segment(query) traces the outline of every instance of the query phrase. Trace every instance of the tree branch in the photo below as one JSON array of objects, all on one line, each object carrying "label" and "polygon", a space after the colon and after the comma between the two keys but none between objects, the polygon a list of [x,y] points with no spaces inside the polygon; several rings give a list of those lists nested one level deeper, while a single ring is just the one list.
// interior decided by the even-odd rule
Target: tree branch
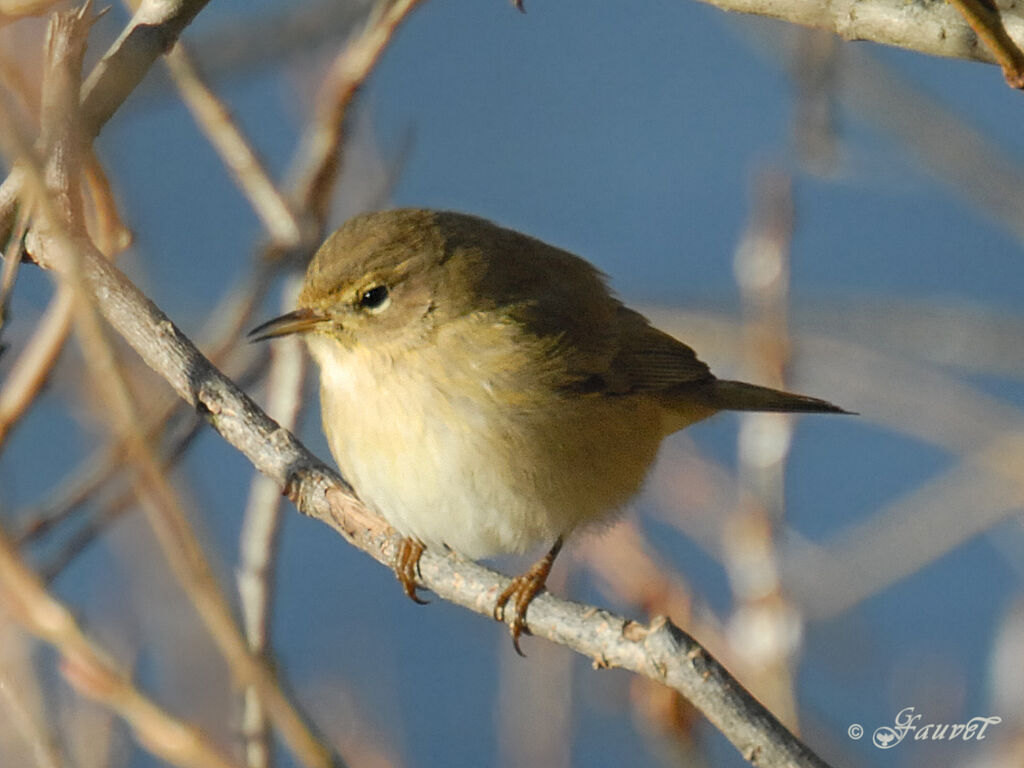
[{"label": "tree branch", "polygon": [[[723,10],[770,17],[804,26],[827,30],[846,40],[865,40],[907,49],[934,56],[997,63],[995,56],[979,39],[962,15],[944,0],[834,0],[827,2],[820,0],[701,0]],[[1007,38],[1020,47],[1024,41],[1024,18],[1015,11],[1001,11],[1001,19]]]}]

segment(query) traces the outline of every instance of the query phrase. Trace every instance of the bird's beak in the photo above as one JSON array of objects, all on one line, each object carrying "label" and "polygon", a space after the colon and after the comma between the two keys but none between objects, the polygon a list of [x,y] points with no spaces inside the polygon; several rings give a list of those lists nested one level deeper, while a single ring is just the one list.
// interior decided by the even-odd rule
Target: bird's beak
[{"label": "bird's beak", "polygon": [[309,331],[318,325],[330,319],[307,308],[302,308],[270,320],[251,330],[248,334],[250,341],[255,342],[282,336]]}]

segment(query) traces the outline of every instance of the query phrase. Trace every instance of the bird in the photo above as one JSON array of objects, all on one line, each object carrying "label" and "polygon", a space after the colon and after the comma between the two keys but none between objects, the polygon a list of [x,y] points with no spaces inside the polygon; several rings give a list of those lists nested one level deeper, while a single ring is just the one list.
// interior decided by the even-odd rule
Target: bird
[{"label": "bird", "polygon": [[417,602],[418,563],[425,549],[449,549],[471,560],[543,550],[545,554],[496,596],[493,618],[507,622],[518,653],[529,604],[543,588],[555,560],[569,536],[613,519],[640,489],[664,437],[721,411],[766,411],[804,413],[850,413],[825,400],[742,382],[718,379],[689,346],[657,328],[611,293],[606,276],[581,257],[480,217],[458,212],[408,208],[363,214],[352,218],[326,239],[309,264],[295,310],[260,325],[249,334],[253,341],[300,333],[320,370],[321,415],[328,446],[341,472],[369,507],[379,513],[401,536],[393,567],[406,595]]}]

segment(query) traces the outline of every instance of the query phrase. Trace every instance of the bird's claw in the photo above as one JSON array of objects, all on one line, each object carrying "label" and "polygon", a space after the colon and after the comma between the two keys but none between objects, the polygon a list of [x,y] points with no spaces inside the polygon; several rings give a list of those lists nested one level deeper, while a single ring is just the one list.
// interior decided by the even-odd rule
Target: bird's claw
[{"label": "bird's claw", "polygon": [[393,566],[396,575],[402,586],[404,593],[417,604],[424,605],[430,602],[421,598],[417,595],[417,579],[419,575],[419,561],[425,549],[425,545],[416,539],[405,537],[400,542]]}]

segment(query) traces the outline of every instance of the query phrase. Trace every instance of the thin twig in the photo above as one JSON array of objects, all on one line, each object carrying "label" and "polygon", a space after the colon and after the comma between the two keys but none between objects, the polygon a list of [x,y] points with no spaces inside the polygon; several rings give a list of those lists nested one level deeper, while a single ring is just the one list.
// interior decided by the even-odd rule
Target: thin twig
[{"label": "thin twig", "polygon": [[[9,318],[9,304],[22,258],[23,246],[23,238],[27,228],[29,216],[28,211],[20,213],[3,255],[4,264],[0,276],[0,340]],[[0,346],[0,351],[4,347]]]},{"label": "thin twig", "polygon": [[105,170],[92,148],[83,148],[83,179],[85,188],[88,192],[87,201],[90,205],[87,211],[90,232],[94,232],[93,239],[99,249],[111,259],[127,248],[132,244],[132,234],[121,218],[110,181]]},{"label": "thin twig", "polygon": [[71,288],[62,285],[58,287],[50,303],[28,342],[22,351],[0,389],[0,447],[3,443],[39,394],[57,359],[69,334],[74,300]]},{"label": "thin twig", "polygon": [[133,686],[129,675],[103,650],[82,632],[69,609],[53,597],[22,562],[6,533],[0,528],[0,596],[7,604],[12,616],[30,632],[60,652],[64,676],[80,694],[111,709],[129,724],[140,744],[157,757],[182,768],[239,768],[195,728],[171,716]]},{"label": "thin twig", "polygon": [[998,63],[1009,86],[1016,89],[1024,89],[1024,55],[1018,45],[1009,35],[994,4],[990,6],[980,0],[948,0],[961,14]]},{"label": "thin twig", "polygon": [[[274,569],[282,510],[280,488],[270,479],[258,472],[253,479],[240,533],[240,554],[237,580],[244,630],[250,650],[256,656],[266,658],[270,647],[269,639]],[[301,341],[295,337],[288,343],[273,346],[267,385],[267,411],[283,428],[294,430],[301,412],[306,363]],[[242,724],[246,763],[249,768],[264,768],[271,763],[270,737],[261,696],[256,689],[249,687],[244,693]],[[296,276],[287,282],[282,292],[284,310],[292,308],[302,280]]]},{"label": "thin twig", "polygon": [[[104,452],[94,452],[65,478],[49,499],[40,504],[20,511],[15,517],[25,521],[13,537],[20,547],[33,542],[67,520],[110,482],[118,478],[125,467],[123,444],[111,442]],[[202,417],[189,410],[180,399],[175,398],[171,404],[158,403],[158,410],[143,417],[142,422],[148,440],[153,441],[164,431],[167,445],[163,458],[165,471],[177,464],[205,422]],[[136,499],[129,489],[106,502],[102,511],[64,547],[64,552],[51,559],[49,566],[40,569],[47,580],[54,577],[88,543],[90,538],[102,531],[106,524],[115,520]],[[242,369],[232,365],[223,367],[228,376],[246,386],[254,384],[265,368],[268,355],[260,355]]]},{"label": "thin twig", "polygon": [[276,245],[282,248],[290,248],[299,244],[301,236],[301,225],[284,198],[277,190],[253,149],[233,121],[229,110],[206,85],[183,43],[178,42],[166,54],[165,61],[182,98],[234,177]]},{"label": "thin twig", "polygon": [[[599,536],[589,536],[577,542],[571,554],[583,561],[597,577],[599,587],[604,594],[618,602],[639,606],[646,615],[667,615],[680,624],[691,627],[704,646],[716,654],[723,654],[739,680],[747,686],[758,679],[754,670],[744,665],[742,657],[731,654],[722,628],[708,607],[697,602],[691,591],[671,565],[653,556],[638,525],[630,519],[623,519]],[[653,747],[660,756],[668,753],[673,757],[667,763],[705,768],[700,731],[696,726],[700,719],[696,709],[679,691],[659,685],[647,678],[638,676],[632,682],[630,701],[636,721],[644,726],[641,730],[653,738]]]},{"label": "thin twig", "polygon": [[[802,632],[802,620],[781,589],[775,538],[784,516],[784,469],[792,439],[793,418],[784,414],[741,413],[738,446],[738,483],[744,490],[722,532],[723,559],[737,603],[730,624],[730,639],[760,672],[755,689],[791,728],[797,726],[798,718],[792,663]],[[735,254],[734,269],[742,300],[744,316],[744,367],[746,377],[785,389],[785,373],[790,360],[788,329],[789,248],[795,223],[790,178],[781,172],[769,170],[756,175],[753,187],[753,213]]]},{"label": "thin twig", "polygon": [[[799,388],[824,392],[861,413],[860,418],[958,455],[961,460],[949,470],[820,547],[791,541],[783,576],[786,588],[804,611],[815,619],[834,615],[921,568],[959,544],[1013,514],[1021,506],[1020,469],[1024,452],[1024,420],[1019,409],[924,365],[911,362],[904,353],[885,354],[851,343],[806,332],[794,335],[807,371]],[[715,369],[729,368],[724,362],[739,352],[740,334],[736,322],[699,313],[651,310],[647,312],[661,328],[695,341],[697,348],[713,346],[723,357]]]},{"label": "thin twig", "polygon": [[349,106],[359,88],[371,72],[401,23],[421,0],[385,0],[376,6],[361,33],[347,45],[334,60],[318,93],[314,118],[302,141],[295,177],[295,209],[312,211],[317,222],[326,222],[330,189],[333,185],[342,164],[341,147]]},{"label": "thin twig", "polygon": [[[899,141],[909,156],[914,157],[952,193],[978,207],[997,220],[1019,239],[1024,241],[1024,197],[1018,193],[1024,186],[1024,168],[1016,156],[1000,148],[987,136],[937,101],[926,96],[892,68],[884,65],[866,49],[844,45],[839,53],[841,72],[836,84],[836,96],[842,105]],[[769,53],[785,66],[792,68],[799,30],[749,24],[755,33],[755,45]],[[932,8],[947,8],[950,13],[956,13],[953,8],[937,2]],[[971,39],[974,34],[965,29],[964,34]],[[920,7],[909,3],[907,10]]]},{"label": "thin twig", "polygon": [[[129,487],[103,503],[101,509],[93,514],[87,522],[68,539],[63,542],[57,553],[50,556],[39,569],[40,577],[48,583],[57,577],[75,558],[81,554],[103,533],[135,506],[138,495]],[[205,424],[204,419],[193,411],[189,411],[171,431],[167,441],[169,446],[161,456],[162,470],[166,472],[178,464]],[[28,539],[42,527],[39,523],[54,525],[76,508],[72,499],[67,499],[68,506],[58,508],[52,518],[41,515],[32,521],[37,525],[26,528],[23,538]],[[254,383],[258,375],[266,367],[262,357],[235,379],[242,386],[248,386]],[[119,446],[115,444],[112,448],[116,450]]]},{"label": "thin twig", "polygon": [[[0,714],[0,722],[19,737],[23,743],[26,758],[30,755],[34,768],[61,768],[64,764],[53,721],[44,710],[44,696],[31,649],[32,641],[24,631],[12,621],[5,610],[0,609]],[[18,755],[19,749],[12,750],[10,745],[6,745],[7,760],[12,753]]]}]

